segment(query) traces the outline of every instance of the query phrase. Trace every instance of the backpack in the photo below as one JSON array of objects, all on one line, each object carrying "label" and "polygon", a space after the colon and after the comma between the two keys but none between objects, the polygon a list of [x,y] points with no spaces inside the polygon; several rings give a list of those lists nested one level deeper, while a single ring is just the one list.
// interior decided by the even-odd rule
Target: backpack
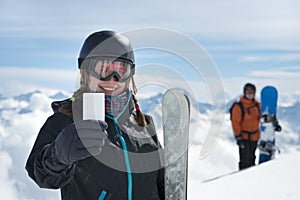
[{"label": "backpack", "polygon": [[[240,106],[242,116],[241,117],[241,121],[243,121],[245,113],[245,110],[243,104],[239,101],[237,101],[233,103],[229,110],[230,116],[230,120],[232,120],[232,112],[233,108],[235,105],[239,105],[239,108]],[[258,103],[256,102],[255,106],[258,108],[260,114],[260,109]]]}]

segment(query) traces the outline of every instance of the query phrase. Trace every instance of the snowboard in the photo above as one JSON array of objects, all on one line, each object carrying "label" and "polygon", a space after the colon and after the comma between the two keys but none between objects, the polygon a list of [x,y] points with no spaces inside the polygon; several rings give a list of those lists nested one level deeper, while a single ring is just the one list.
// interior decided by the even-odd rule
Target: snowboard
[{"label": "snowboard", "polygon": [[162,116],[163,122],[164,144],[164,150],[165,172],[165,199],[168,200],[187,200],[187,184],[188,162],[189,121],[190,119],[190,103],[188,98],[180,90],[174,89],[170,89],[166,91],[163,97],[162,104]]},{"label": "snowboard", "polygon": [[262,89],[261,94],[261,126],[260,124],[261,135],[258,147],[260,151],[259,156],[259,164],[270,160],[274,158],[275,156],[276,149],[275,142],[275,130],[277,122],[276,115],[277,103],[278,93],[276,88],[272,86],[267,86]]}]

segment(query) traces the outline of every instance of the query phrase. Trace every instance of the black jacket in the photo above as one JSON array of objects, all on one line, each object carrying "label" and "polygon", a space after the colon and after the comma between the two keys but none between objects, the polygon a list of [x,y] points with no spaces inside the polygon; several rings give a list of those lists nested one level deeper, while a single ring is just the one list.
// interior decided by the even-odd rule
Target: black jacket
[{"label": "black jacket", "polygon": [[122,115],[117,119],[107,116],[105,120],[108,124],[108,142],[97,157],[92,157],[78,161],[70,165],[64,165],[57,160],[50,149],[55,139],[62,129],[74,122],[74,119],[58,112],[58,107],[67,102],[65,101],[51,103],[55,113],[48,118],[44,125],[42,126],[26,164],[26,169],[29,175],[40,187],[44,188],[61,189],[61,195],[63,200],[88,200],[109,199],[113,200],[132,199],[155,200],[164,199],[164,170],[161,166],[161,156],[158,150],[162,148],[157,139],[154,125],[150,116],[146,116],[148,124],[146,128],[138,126],[133,119],[134,115],[132,101],[128,105]]}]

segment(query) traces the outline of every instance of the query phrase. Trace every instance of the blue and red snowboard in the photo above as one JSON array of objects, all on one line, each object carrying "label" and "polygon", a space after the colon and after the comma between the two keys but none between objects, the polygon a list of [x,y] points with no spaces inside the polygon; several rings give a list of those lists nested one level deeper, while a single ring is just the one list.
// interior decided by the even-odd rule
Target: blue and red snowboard
[{"label": "blue and red snowboard", "polygon": [[259,157],[259,163],[262,163],[270,160],[274,158],[277,149],[275,145],[275,131],[281,131],[281,128],[278,123],[276,116],[278,93],[275,87],[271,86],[267,86],[262,89],[261,94],[261,136],[258,147],[259,147],[260,152]]}]

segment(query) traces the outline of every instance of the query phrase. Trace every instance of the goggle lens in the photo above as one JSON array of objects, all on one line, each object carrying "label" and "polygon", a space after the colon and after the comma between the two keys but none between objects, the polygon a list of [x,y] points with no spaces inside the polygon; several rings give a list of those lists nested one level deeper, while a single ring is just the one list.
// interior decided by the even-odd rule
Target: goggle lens
[{"label": "goggle lens", "polygon": [[88,71],[96,78],[100,80],[106,81],[112,79],[110,78],[114,77],[120,82],[124,82],[130,78],[133,72],[134,65],[131,63],[127,61],[119,59],[112,59],[88,58],[87,60],[86,58]]}]

